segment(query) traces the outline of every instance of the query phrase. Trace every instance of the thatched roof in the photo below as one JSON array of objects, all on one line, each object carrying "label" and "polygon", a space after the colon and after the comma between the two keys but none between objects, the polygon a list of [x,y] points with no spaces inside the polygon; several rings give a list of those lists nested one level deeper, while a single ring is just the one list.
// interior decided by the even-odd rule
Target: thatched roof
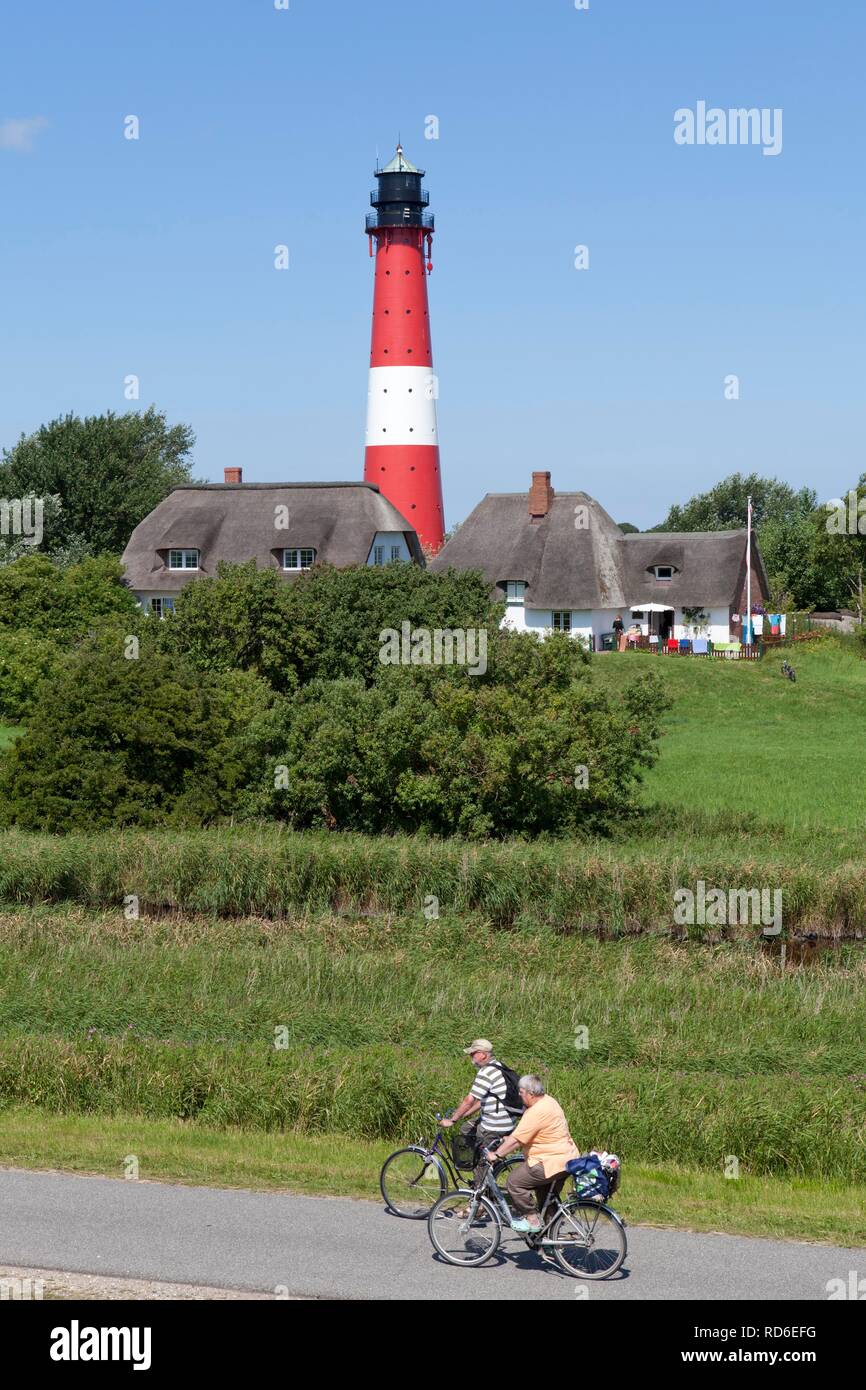
[{"label": "thatched roof", "polygon": [[[666,602],[676,607],[724,607],[738,602],[745,576],[747,532],[745,528],[716,532],[627,534],[622,539],[632,586],[628,601],[636,608],[643,602]],[[754,533],[752,539],[753,560],[767,597],[769,585]],[[673,565],[676,571],[670,580],[658,581],[652,570],[659,565]]]},{"label": "thatched roof", "polygon": [[[526,493],[487,494],[429,565],[436,573],[448,569],[479,569],[501,596],[508,579],[526,582],[525,604],[528,609],[559,610],[625,609],[655,600],[676,606],[724,606],[737,601],[745,569],[746,530],[724,532],[624,534],[600,504],[585,492],[554,493],[546,516],[530,518]],[[669,582],[656,580],[652,566],[673,565],[677,571]],[[755,545],[756,567],[766,582],[762,561]]]},{"label": "thatched roof", "polygon": [[[135,529],[123,554],[127,584],[136,591],[159,590],[168,593],[179,591],[192,577],[215,574],[219,561],[242,562],[254,559],[259,568],[281,568],[283,547],[313,547],[318,561],[340,567],[365,563],[377,532],[403,532],[415,562],[425,563],[416,534],[407,521],[372,483],[348,482],[344,483],[311,483],[193,484],[176,487]],[[167,550],[193,547],[200,551],[200,569],[193,571],[169,571]],[[288,529],[276,529],[277,507],[288,507]]]}]

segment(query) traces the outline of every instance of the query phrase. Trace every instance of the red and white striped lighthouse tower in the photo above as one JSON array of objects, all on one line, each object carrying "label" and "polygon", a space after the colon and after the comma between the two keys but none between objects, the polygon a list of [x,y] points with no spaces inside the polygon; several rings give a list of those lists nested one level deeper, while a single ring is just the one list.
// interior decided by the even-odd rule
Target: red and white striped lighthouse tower
[{"label": "red and white striped lighthouse tower", "polygon": [[372,257],[375,237],[375,274],[364,480],[375,484],[413,526],[427,554],[436,554],[444,541],[444,516],[436,417],[437,384],[433,372],[426,276],[432,268],[431,253],[434,219],[425,209],[430,198],[420,182],[424,172],[411,164],[398,144],[396,155],[383,169],[376,169],[377,188],[370,196],[375,211],[365,219]]}]

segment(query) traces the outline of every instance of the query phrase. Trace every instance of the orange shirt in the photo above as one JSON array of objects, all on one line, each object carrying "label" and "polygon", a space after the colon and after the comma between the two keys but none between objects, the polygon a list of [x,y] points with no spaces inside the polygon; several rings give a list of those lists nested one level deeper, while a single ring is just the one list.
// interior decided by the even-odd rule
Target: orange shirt
[{"label": "orange shirt", "polygon": [[579,1156],[579,1150],[570,1136],[567,1119],[559,1103],[551,1096],[545,1095],[525,1111],[514,1130],[512,1137],[519,1141],[523,1149],[527,1165],[542,1165],[545,1177],[552,1177],[564,1171],[566,1162]]}]

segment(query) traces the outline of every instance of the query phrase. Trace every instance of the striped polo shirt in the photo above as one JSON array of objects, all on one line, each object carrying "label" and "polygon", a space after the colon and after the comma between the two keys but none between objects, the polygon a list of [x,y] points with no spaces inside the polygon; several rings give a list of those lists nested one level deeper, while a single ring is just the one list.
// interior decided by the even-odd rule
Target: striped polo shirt
[{"label": "striped polo shirt", "polygon": [[473,1097],[481,1101],[480,1120],[480,1127],[487,1131],[497,1134],[510,1134],[514,1127],[516,1119],[503,1107],[507,1089],[505,1078],[494,1058],[489,1063],[479,1069],[470,1092]]}]

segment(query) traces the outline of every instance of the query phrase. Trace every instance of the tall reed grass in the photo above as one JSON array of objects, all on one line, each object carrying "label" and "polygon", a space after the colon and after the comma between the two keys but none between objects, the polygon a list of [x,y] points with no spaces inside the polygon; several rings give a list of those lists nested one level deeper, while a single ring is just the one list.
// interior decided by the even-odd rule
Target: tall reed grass
[{"label": "tall reed grass", "polygon": [[[59,1042],[39,1036],[0,1040],[0,1091],[8,1103],[37,1105],[54,1112],[93,1114],[133,1113],[154,1118],[178,1117],[210,1126],[339,1133],[398,1142],[433,1132],[432,1115],[466,1092],[466,1069],[459,1061],[410,1055],[395,1046],[274,1050],[253,1047],[157,1046],[128,1041]],[[743,1172],[794,1176],[808,1174],[861,1182],[866,1180],[866,1101],[863,1085],[779,1076],[736,1078],[683,1075],[646,1068],[589,1068],[577,1071],[553,1068],[547,1086],[565,1107],[576,1140],[582,1148],[604,1145],[629,1160],[677,1162],[721,1171],[728,1155],[738,1156]]]},{"label": "tall reed grass", "polygon": [[145,907],[233,915],[279,916],[300,912],[400,912],[434,910],[479,913],[495,926],[548,925],[567,931],[603,929],[613,933],[671,926],[675,889],[703,882],[721,888],[765,887],[782,889],[786,926],[832,933],[853,933],[866,929],[866,882],[860,858],[845,858],[845,852],[805,858],[803,850],[726,839],[589,842],[572,841],[487,843],[468,846],[464,841],[316,833],[288,834],[270,828],[257,831],[231,829],[57,837],[8,833],[0,836],[0,901],[8,904],[72,901],[91,906],[118,905],[131,894]]}]

